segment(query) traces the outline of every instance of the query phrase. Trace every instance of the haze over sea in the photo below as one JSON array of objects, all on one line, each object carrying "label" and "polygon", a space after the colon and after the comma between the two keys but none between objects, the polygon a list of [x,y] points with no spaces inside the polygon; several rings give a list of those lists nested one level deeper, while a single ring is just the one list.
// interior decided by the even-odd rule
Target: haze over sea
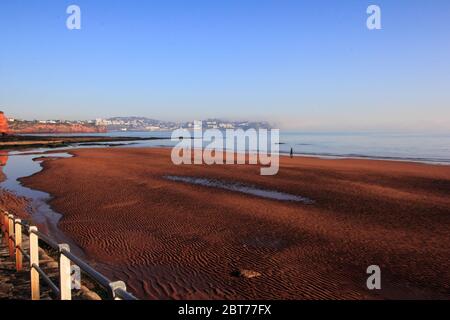
[{"label": "haze over sea", "polygon": [[[309,132],[280,130],[280,153],[289,153],[292,147],[295,155],[304,155],[332,157],[371,158],[380,159],[403,160],[446,164],[450,164],[450,134],[403,133],[375,132]],[[76,136],[84,135],[147,137],[170,137],[171,131],[138,132],[134,131],[117,131],[105,133],[93,134],[70,134]],[[153,140],[136,143],[132,146],[170,147],[178,143],[168,140]]]}]

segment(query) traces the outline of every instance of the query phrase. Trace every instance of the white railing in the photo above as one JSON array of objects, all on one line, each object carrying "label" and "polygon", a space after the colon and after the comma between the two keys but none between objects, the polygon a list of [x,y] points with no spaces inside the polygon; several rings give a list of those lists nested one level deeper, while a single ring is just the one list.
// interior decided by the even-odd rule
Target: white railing
[{"label": "white railing", "polygon": [[[6,211],[1,211],[0,216],[1,232],[6,245],[8,246],[10,258],[15,258],[16,271],[22,271],[23,267],[23,258],[25,257],[29,262],[30,270],[31,300],[40,300],[40,278],[46,283],[58,298],[62,300],[72,300],[72,288],[71,265],[72,263],[76,265],[94,281],[107,291],[109,299],[122,300],[136,300],[138,299],[126,290],[126,284],[122,281],[117,281],[113,282],[71,252],[68,244],[59,244],[46,235],[38,231],[37,226],[32,226],[11,214]],[[59,265],[58,269],[59,273],[59,286],[53,282],[50,278],[39,266],[39,240],[58,252]],[[23,243],[23,235],[27,235],[29,239],[29,243],[28,254],[25,249]]]}]

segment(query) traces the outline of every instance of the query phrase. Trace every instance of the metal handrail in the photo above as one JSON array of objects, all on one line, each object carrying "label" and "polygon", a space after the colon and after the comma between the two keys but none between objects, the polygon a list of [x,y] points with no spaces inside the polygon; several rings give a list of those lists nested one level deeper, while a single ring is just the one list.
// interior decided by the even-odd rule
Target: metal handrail
[{"label": "metal handrail", "polygon": [[90,276],[94,280],[106,289],[108,290],[112,298],[118,298],[126,300],[137,300],[137,298],[130,293],[120,287],[115,288],[111,285],[113,282],[105,276],[96,270],[88,264],[75,255],[69,251],[64,248],[60,250],[61,255],[62,254],[73,262],[80,267],[80,269]]},{"label": "metal handrail", "polygon": [[30,260],[30,257],[25,251],[22,247],[18,246],[15,247],[28,259],[26,260]]},{"label": "metal handrail", "polygon": [[124,290],[120,288],[119,288],[115,290],[115,293],[118,298],[125,300],[139,300],[136,297],[127,291]]},{"label": "metal handrail", "polygon": [[[17,270],[21,270],[22,258],[18,258],[21,253],[31,264],[30,268],[32,280],[32,296],[36,295],[39,300],[39,283],[38,278],[34,289],[33,287],[33,269],[37,272],[57,295],[62,299],[66,298],[70,299],[70,286],[67,290],[67,283],[62,281],[60,286],[64,286],[65,290],[63,291],[63,287],[59,288],[39,266],[38,250],[39,246],[39,239],[53,249],[58,250],[60,258],[59,269],[61,281],[63,276],[62,265],[63,258],[68,259],[64,266],[65,270],[64,277],[70,279],[70,260],[74,263],[91,278],[100,285],[107,290],[111,298],[115,299],[132,300],[137,300],[137,298],[126,290],[126,286],[124,282],[120,281],[113,282],[81,259],[70,252],[69,246],[64,244],[59,244],[48,236],[38,231],[36,227],[32,227],[28,222],[17,219],[4,210],[2,215],[7,217],[9,223],[13,223],[13,229],[17,229],[16,225],[21,225],[23,230],[19,226],[18,240],[17,241],[13,230],[9,230],[11,225],[8,226],[4,220],[0,218],[0,225],[5,227],[3,232],[8,235],[8,241],[12,241],[13,247],[16,251],[16,264]],[[33,252],[30,245],[30,254],[27,254],[24,249],[20,246],[23,231],[29,236],[31,242],[31,236],[34,237],[35,248]],[[33,253],[35,258],[34,262],[32,262]]]},{"label": "metal handrail", "polygon": [[15,221],[15,224],[18,224],[24,227],[28,232],[28,229],[30,225],[25,221],[23,221],[19,222]]},{"label": "metal handrail", "polygon": [[59,252],[65,256],[75,263],[77,265],[86,273],[101,285],[105,288],[109,289],[109,284],[110,286],[111,281],[99,272],[97,271],[85,262],[70,252],[65,249],[63,249]]},{"label": "metal handrail", "polygon": [[59,250],[59,245],[52,239],[46,235],[41,232],[33,230],[29,231],[29,232],[34,234],[38,236],[39,239],[43,241],[52,248],[56,250]]},{"label": "metal handrail", "polygon": [[34,263],[31,267],[35,269],[41,276],[49,286],[56,295],[59,296],[60,294],[60,290],[54,283],[40,267],[35,264]]}]

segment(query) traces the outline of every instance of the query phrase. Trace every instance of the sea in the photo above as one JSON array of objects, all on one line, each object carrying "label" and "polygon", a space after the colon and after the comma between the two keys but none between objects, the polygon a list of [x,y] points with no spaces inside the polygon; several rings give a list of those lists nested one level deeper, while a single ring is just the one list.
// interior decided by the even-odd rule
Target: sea
[{"label": "sea", "polygon": [[[314,156],[328,158],[362,158],[412,161],[439,164],[450,164],[450,134],[410,133],[376,132],[309,132],[280,130],[280,136],[279,147],[280,153],[290,154],[291,148],[295,156]],[[172,147],[179,142],[170,140],[171,131],[118,131],[114,132],[91,134],[67,134],[71,136],[119,136],[144,138],[149,137],[168,138],[163,140],[138,141],[127,146],[132,147]]]}]

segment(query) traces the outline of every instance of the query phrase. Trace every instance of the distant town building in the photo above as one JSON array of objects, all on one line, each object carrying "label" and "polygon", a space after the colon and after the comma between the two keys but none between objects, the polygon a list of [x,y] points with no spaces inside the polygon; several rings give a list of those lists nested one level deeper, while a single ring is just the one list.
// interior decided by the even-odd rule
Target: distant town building
[{"label": "distant town building", "polygon": [[146,130],[153,131],[157,131],[161,129],[159,126],[148,126],[147,125]]},{"label": "distant town building", "polygon": [[[98,118],[92,121],[84,121],[84,123],[95,123],[96,126],[106,127],[110,131],[163,131],[172,130],[180,128],[198,129],[192,121],[186,122],[182,122],[162,121],[144,117],[116,117],[112,118]],[[270,128],[269,124],[265,122],[234,121],[230,121],[217,119],[208,119],[201,121],[203,128],[208,129],[232,129],[239,128],[245,130],[249,128]]]},{"label": "distant town building", "polygon": [[220,128],[229,129],[234,129],[234,125],[230,123],[220,123],[219,126]]}]

